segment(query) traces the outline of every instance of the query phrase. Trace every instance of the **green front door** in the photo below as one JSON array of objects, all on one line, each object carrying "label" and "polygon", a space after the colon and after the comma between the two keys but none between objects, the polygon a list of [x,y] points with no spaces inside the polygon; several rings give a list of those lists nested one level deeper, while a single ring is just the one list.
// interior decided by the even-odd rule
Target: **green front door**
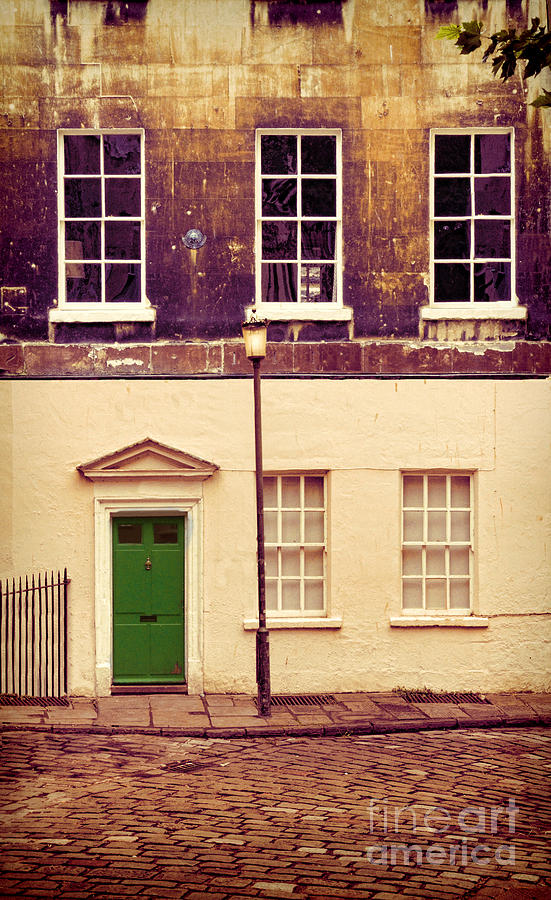
[{"label": "green front door", "polygon": [[168,517],[133,517],[113,519],[113,682],[120,684],[144,684],[181,683],[185,681],[184,653],[184,519]]}]

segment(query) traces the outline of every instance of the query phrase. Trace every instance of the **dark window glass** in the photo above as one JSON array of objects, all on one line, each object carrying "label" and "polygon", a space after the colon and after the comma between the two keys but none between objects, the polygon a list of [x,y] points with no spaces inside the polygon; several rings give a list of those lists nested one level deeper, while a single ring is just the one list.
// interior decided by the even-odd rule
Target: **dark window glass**
[{"label": "dark window glass", "polygon": [[301,228],[301,248],[302,258],[307,260],[322,259],[333,259],[335,255],[336,222],[303,222]]},{"label": "dark window glass", "polygon": [[295,179],[262,179],[262,216],[296,216],[297,212],[297,183]]},{"label": "dark window glass", "polygon": [[440,259],[453,258],[458,259],[469,258],[470,236],[470,222],[460,221],[462,222],[435,222],[435,257]]},{"label": "dark window glass", "polygon": [[106,265],[105,301],[110,302],[138,302],[140,299],[140,266],[136,264],[116,264],[112,263]]},{"label": "dark window glass", "polygon": [[101,268],[100,264],[79,263],[66,263],[66,295],[68,301],[77,302],[95,302],[101,300]]},{"label": "dark window glass", "polygon": [[475,223],[475,256],[481,258],[504,257],[509,258],[511,254],[510,250],[511,246],[510,241],[510,224],[508,221],[496,220],[477,220]]},{"label": "dark window glass", "polygon": [[178,523],[168,522],[166,523],[153,523],[154,537],[154,544],[178,544]]},{"label": "dark window glass", "polygon": [[506,173],[510,172],[510,134],[481,134],[475,136],[475,173],[480,174],[493,173]]},{"label": "dark window glass", "polygon": [[114,217],[125,216],[140,216],[141,208],[141,192],[139,179],[110,178],[105,180],[105,202],[106,208],[105,215]]},{"label": "dark window glass", "polygon": [[466,173],[470,172],[470,145],[471,139],[470,135],[435,135],[435,173]]},{"label": "dark window glass", "polygon": [[511,210],[510,191],[510,178],[475,178],[475,213],[478,215],[509,215]]},{"label": "dark window glass", "polygon": [[115,135],[104,135],[104,171],[106,175],[117,174],[140,174],[141,169],[140,148],[140,135],[117,134]]},{"label": "dark window glass", "polygon": [[65,226],[65,253],[66,259],[88,259],[93,260],[101,258],[100,222],[67,222]]},{"label": "dark window glass", "polygon": [[142,542],[142,529],[141,524],[118,523],[118,540],[119,544],[138,544]]},{"label": "dark window glass", "polygon": [[470,215],[471,211],[470,190],[470,183],[469,179],[463,178],[437,178],[435,181],[435,195],[434,199],[436,216],[453,216]]},{"label": "dark window glass", "polygon": [[261,165],[262,173],[267,174],[277,174],[281,175],[290,174],[296,174],[297,170],[297,140],[296,136],[288,135],[265,135],[261,137]]},{"label": "dark window glass", "polygon": [[457,263],[437,263],[435,266],[435,300],[438,302],[458,302],[469,301],[470,293],[470,268],[469,264]]},{"label": "dark window glass", "polygon": [[301,265],[301,300],[304,302],[331,302],[334,298],[333,294],[334,288],[334,266],[330,264],[326,265]]},{"label": "dark window glass", "polygon": [[297,259],[297,223],[294,221],[285,221],[273,222],[262,222],[262,256],[266,259]]},{"label": "dark window glass", "polygon": [[301,141],[301,170],[303,174],[332,174],[336,173],[336,137],[325,135],[312,136],[304,135]]},{"label": "dark window glass", "polygon": [[140,224],[135,222],[105,222],[105,255],[107,259],[140,259]]},{"label": "dark window glass", "polygon": [[64,138],[64,150],[65,174],[100,174],[100,139],[99,135],[66,135]]},{"label": "dark window glass", "polygon": [[265,302],[297,302],[297,265],[288,263],[268,263],[262,265],[262,300]]},{"label": "dark window glass", "polygon": [[302,180],[302,216],[336,216],[336,183],[335,179],[310,179],[306,178]]},{"label": "dark window glass", "polygon": [[69,218],[93,218],[101,216],[101,180],[94,178],[73,178],[69,179],[65,179],[65,215]]},{"label": "dark window glass", "polygon": [[501,262],[490,263],[475,264],[474,271],[474,298],[476,302],[487,302],[508,301],[511,299],[510,274],[510,264]]}]

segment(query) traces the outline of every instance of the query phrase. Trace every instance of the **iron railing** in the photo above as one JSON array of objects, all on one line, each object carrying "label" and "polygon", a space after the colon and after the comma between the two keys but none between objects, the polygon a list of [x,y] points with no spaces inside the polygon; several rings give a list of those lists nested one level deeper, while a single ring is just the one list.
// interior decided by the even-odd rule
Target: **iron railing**
[{"label": "iron railing", "polygon": [[0,581],[0,693],[21,696],[48,697],[59,697],[67,695],[67,599],[69,579],[65,568],[63,575],[58,571],[56,578],[54,572],[28,576],[23,578]]}]

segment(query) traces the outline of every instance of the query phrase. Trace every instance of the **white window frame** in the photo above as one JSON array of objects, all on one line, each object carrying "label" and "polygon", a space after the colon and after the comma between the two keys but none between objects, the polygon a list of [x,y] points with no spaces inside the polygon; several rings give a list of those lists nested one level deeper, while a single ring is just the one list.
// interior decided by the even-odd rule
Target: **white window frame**
[{"label": "white window frame", "polygon": [[[400,567],[401,595],[401,616],[406,617],[457,618],[468,617],[474,615],[473,602],[475,550],[474,531],[475,503],[475,479],[473,470],[403,470],[400,479],[401,537]],[[423,505],[411,507],[404,505],[404,479],[409,476],[423,477]],[[431,580],[446,580],[446,607],[441,609],[427,608],[426,595],[426,584]],[[428,509],[446,512],[446,541],[428,541]],[[428,507],[428,478],[433,476],[446,477],[446,507]],[[469,540],[451,541],[451,510],[458,511],[469,510]],[[469,477],[469,507],[451,507],[451,481],[452,477]],[[408,511],[423,512],[423,534],[420,540],[406,541],[404,535],[404,514]],[[469,606],[455,607],[450,606],[450,585],[454,580],[460,581],[469,580]],[[468,549],[469,574],[450,574],[450,548]],[[427,574],[427,548],[445,549],[445,574]],[[418,581],[422,580],[422,607],[404,606],[404,584],[408,581]],[[406,548],[422,550],[422,574],[404,573],[404,552]]]},{"label": "white window frame", "polygon": [[[264,502],[264,512],[277,511],[278,533],[278,541],[265,541],[265,559],[269,550],[276,549],[279,560],[283,548],[300,549],[300,575],[285,576],[281,574],[281,567],[279,563],[277,576],[266,576],[266,596],[268,600],[268,582],[277,582],[278,609],[269,608],[266,604],[266,614],[269,619],[318,619],[327,617],[328,604],[327,565],[327,536],[328,532],[327,513],[327,476],[325,472],[311,471],[303,472],[264,472],[264,478],[275,478],[277,487],[277,507],[268,507]],[[292,507],[295,511],[300,510],[300,524],[301,537],[304,533],[304,514],[306,510],[320,511],[322,507],[306,507],[304,500],[304,478],[315,477],[323,479],[323,541],[309,542],[288,542],[282,540],[282,511],[292,508],[282,506],[282,479],[287,477],[300,478],[300,507]],[[304,606],[304,585],[307,580],[323,582],[323,608],[306,610]],[[282,609],[282,585],[285,580],[297,580],[300,579],[300,609]],[[304,574],[304,548],[322,549],[323,570],[321,575],[308,576]]]},{"label": "white window frame", "polygon": [[[515,146],[515,133],[512,127],[475,127],[471,128],[435,128],[430,130],[430,173],[429,196],[430,240],[430,306],[421,309],[422,319],[457,318],[511,318],[526,319],[526,308],[518,305],[515,286],[516,264],[516,235]],[[474,224],[478,217],[485,220],[486,216],[476,216],[473,204],[470,216],[452,216],[453,220],[465,220],[471,223],[470,257],[466,260],[449,259],[449,262],[468,262],[471,266],[471,300],[461,302],[435,301],[435,222],[445,220],[445,217],[435,217],[434,210],[435,180],[440,176],[435,173],[435,136],[446,135],[471,136],[479,134],[509,134],[511,139],[511,172],[502,176],[510,179],[511,195],[511,206],[510,215],[491,217],[496,219],[509,221],[511,230],[511,297],[510,301],[479,302],[475,301],[472,277],[474,262]],[[473,195],[475,178],[474,167],[474,140],[471,140],[471,160],[469,177],[471,182],[471,192]],[[494,258],[488,260],[480,258],[480,262],[509,261],[509,258],[502,260]],[[456,174],[465,176],[465,173],[445,173],[445,177],[452,177]]]},{"label": "white window frame", "polygon": [[[256,308],[257,314],[272,320],[290,321],[295,320],[312,320],[349,321],[352,317],[352,309],[343,307],[342,248],[342,130],[338,128],[261,128],[256,130],[255,175],[255,217],[256,221],[255,258],[256,279],[255,284],[255,299],[248,309]],[[300,139],[303,136],[321,136],[328,135],[336,137],[336,206],[335,269],[335,300],[330,302],[286,302],[262,302],[262,201],[261,144],[261,138],[267,135],[293,135]],[[297,289],[300,294],[300,239],[299,241],[298,274]],[[300,150],[298,156],[298,171],[296,177],[300,183]],[[300,210],[297,207],[297,216],[292,218],[301,221]],[[322,174],[308,177],[328,177]]]},{"label": "white window frame", "polygon": [[[146,296],[145,223],[145,130],[138,128],[113,128],[91,129],[58,129],[58,306],[49,311],[50,322],[112,322],[133,321],[154,322],[156,312],[149,302]],[[66,300],[65,266],[67,261],[65,257],[65,180],[64,137],[69,136],[101,136],[103,145],[103,136],[113,134],[132,134],[140,136],[141,162],[139,176],[125,176],[140,180],[141,191],[139,220],[140,224],[140,275],[140,300],[135,302],[119,302],[109,303],[104,300],[86,302]],[[103,215],[95,220],[101,222],[102,242],[102,255],[98,261],[102,267],[102,295],[105,289],[104,267],[110,260],[105,259],[104,242],[104,222],[119,220]],[[105,194],[105,181],[110,177],[126,177],[121,175],[109,176],[104,174],[103,152],[100,152],[100,174],[88,177],[101,178],[103,199]],[[136,221],[139,217],[132,217],[131,221]],[[129,221],[126,216],[120,221]],[[75,178],[87,176],[74,175]]]}]

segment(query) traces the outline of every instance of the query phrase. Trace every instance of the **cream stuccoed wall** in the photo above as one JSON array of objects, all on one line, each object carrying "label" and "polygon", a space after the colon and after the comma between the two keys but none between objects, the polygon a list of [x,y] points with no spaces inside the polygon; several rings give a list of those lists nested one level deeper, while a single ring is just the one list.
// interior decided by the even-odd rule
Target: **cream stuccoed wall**
[{"label": "cream stuccoed wall", "polygon": [[[550,382],[545,380],[265,378],[262,385],[265,470],[328,471],[329,616],[335,627],[274,629],[269,633],[273,692],[387,690],[397,686],[480,690],[549,689],[551,685],[549,558],[550,489],[549,484]],[[109,646],[103,674],[98,675],[97,648],[108,644],[110,607],[97,601],[97,536],[93,515],[98,486],[82,477],[75,467],[148,437],[219,465],[219,470],[195,489],[203,515],[194,519],[197,529],[195,603],[189,626],[195,630],[193,690],[254,692],[254,631],[250,628],[256,609],[254,446],[251,379],[32,380],[0,382],[1,503],[0,577],[14,576],[67,566],[71,578],[69,621],[69,689],[72,694],[106,693],[109,689]],[[466,469],[475,471],[475,615],[481,627],[393,627],[390,622],[400,617],[400,473],[401,469]],[[132,489],[145,504],[174,498],[174,487],[137,480]]]}]

